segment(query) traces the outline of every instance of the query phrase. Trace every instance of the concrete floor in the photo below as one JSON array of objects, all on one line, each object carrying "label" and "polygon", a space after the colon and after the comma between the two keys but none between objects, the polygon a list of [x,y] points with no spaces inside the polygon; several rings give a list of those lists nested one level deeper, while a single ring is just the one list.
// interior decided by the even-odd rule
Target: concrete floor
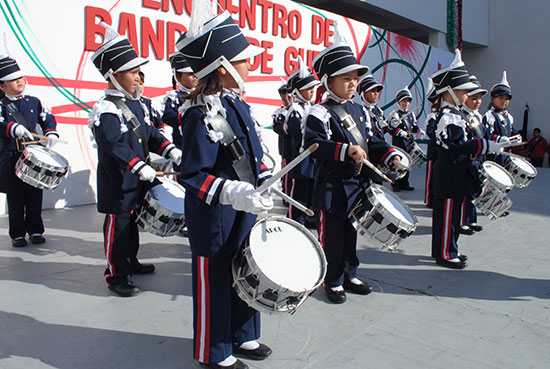
[{"label": "concrete floor", "polygon": [[[262,315],[262,340],[273,348],[273,356],[264,362],[247,362],[252,368],[550,368],[550,247],[550,202],[547,197],[550,186],[550,169],[543,169],[528,189],[515,189],[509,194],[515,203],[509,216],[494,222],[479,217],[486,230],[473,236],[460,236],[461,252],[470,256],[470,266],[461,272],[437,267],[430,258],[431,211],[422,204],[424,167],[412,172],[411,181],[417,191],[401,194],[420,220],[419,229],[395,252],[383,251],[365,239],[359,239],[360,275],[374,285],[375,293],[365,297],[348,294],[348,302],[339,306],[328,303],[323,290],[318,290],[295,315]],[[7,217],[0,218],[0,301],[0,368],[120,369],[157,368],[200,368],[192,358],[192,312],[190,254],[187,239],[176,236],[164,239],[142,232],[140,256],[142,261],[155,263],[157,270],[153,275],[133,277],[144,292],[133,298],[120,298],[108,291],[102,276],[105,264],[102,248],[102,216],[95,211],[95,206],[82,206],[75,209],[44,211],[47,244],[19,249],[12,248],[7,232]]]}]

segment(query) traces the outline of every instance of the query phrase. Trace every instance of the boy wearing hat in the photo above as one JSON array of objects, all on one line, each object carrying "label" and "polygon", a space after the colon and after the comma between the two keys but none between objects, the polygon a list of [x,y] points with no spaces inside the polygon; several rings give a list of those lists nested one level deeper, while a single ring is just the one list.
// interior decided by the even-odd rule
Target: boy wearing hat
[{"label": "boy wearing hat", "polygon": [[358,197],[363,195],[370,182],[367,171],[362,168],[362,160],[367,159],[374,163],[385,163],[389,165],[398,158],[397,153],[384,141],[374,134],[374,129],[366,112],[362,106],[353,102],[352,99],[356,91],[359,77],[367,73],[368,67],[359,65],[351,49],[340,36],[337,28],[335,34],[335,43],[319,53],[313,61],[313,66],[321,81],[322,87],[328,94],[326,101],[311,107],[306,118],[305,147],[316,143],[320,145],[312,155],[317,161],[313,194],[313,208],[319,211],[319,239],[324,249],[328,264],[325,280],[325,289],[328,299],[335,303],[344,303],[346,299],[345,291],[367,296],[372,291],[372,287],[359,279],[357,273],[359,262],[356,252],[357,234],[347,215]]},{"label": "boy wearing hat", "polygon": [[[32,134],[39,126],[47,137],[58,138],[59,136],[56,130],[56,122],[49,108],[43,105],[38,98],[25,94],[27,83],[23,73],[14,59],[10,55],[6,44],[7,55],[0,55],[0,119],[0,192],[6,193],[9,219],[9,233],[13,247],[23,247],[27,245],[25,237],[27,233],[32,244],[40,244],[45,242],[43,235],[44,225],[41,217],[43,190],[29,185],[20,180],[15,174],[15,165],[25,147],[22,143],[35,140]],[[47,148],[52,148],[56,140],[48,140]]]},{"label": "boy wearing hat", "polygon": [[[299,70],[290,76],[287,82],[294,101],[288,109],[287,117],[284,124],[290,137],[291,147],[291,152],[290,161],[299,155],[304,150],[303,139],[303,133],[305,129],[305,117],[311,106],[311,101],[315,93],[315,89],[319,82],[313,75],[300,56],[299,56]],[[297,165],[289,174],[291,181],[291,185],[290,196],[307,207],[311,207],[311,197],[313,190],[314,167],[315,165],[312,158],[308,157]],[[289,203],[288,210],[288,217],[307,227],[314,228],[317,226],[314,218],[307,216],[304,212],[298,211]]]},{"label": "boy wearing hat", "polygon": [[466,100],[469,92],[476,90],[479,87],[470,81],[468,73],[460,56],[460,52],[456,49],[456,55],[451,65],[438,71],[431,76],[441,105],[435,125],[436,155],[433,170],[433,187],[434,191],[432,221],[432,256],[438,265],[449,268],[458,269],[464,269],[467,265],[467,256],[458,252],[458,242],[462,204],[465,197],[475,192],[479,183],[477,169],[471,159],[471,155],[482,155],[502,151],[502,146],[496,142],[481,138],[468,139],[466,115],[459,108]]},{"label": "boy wearing hat", "polygon": [[107,267],[104,274],[109,289],[120,296],[127,297],[136,295],[140,290],[129,278],[129,274],[145,274],[154,272],[153,264],[142,264],[138,261],[139,235],[136,221],[136,210],[140,205],[144,195],[156,177],[156,171],[148,164],[149,149],[179,164],[182,152],[166,139],[146,118],[148,111],[140,101],[139,78],[140,66],[148,62],[138,56],[127,38],[119,35],[109,26],[102,23],[106,30],[105,42],[92,56],[93,63],[108,82],[108,87],[105,91],[105,95],[95,103],[89,119],[90,125],[98,146],[98,161],[97,176],[98,212],[106,214],[103,228],[105,253],[107,260]]},{"label": "boy wearing hat", "polygon": [[366,109],[370,118],[371,124],[375,130],[376,134],[383,138],[385,134],[389,132],[388,126],[384,117],[384,111],[377,105],[379,101],[381,92],[384,86],[376,81],[372,75],[368,75],[359,82],[358,91],[364,106]]},{"label": "boy wearing hat", "polygon": [[[277,89],[283,103],[272,115],[274,132],[278,134],[278,146],[279,154],[281,157],[281,169],[290,161],[291,151],[291,147],[290,138],[286,130],[285,123],[288,110],[292,102],[292,100],[287,82],[283,80],[283,84]],[[285,194],[290,195],[288,173],[281,178],[282,189]]]},{"label": "boy wearing hat", "polygon": [[431,78],[428,78],[427,99],[432,105],[431,106],[430,112],[427,116],[425,125],[426,129],[426,134],[429,139],[427,145],[427,163],[426,170],[425,193],[425,203],[428,208],[432,208],[433,200],[433,183],[432,178],[433,164],[436,158],[435,139],[435,126],[439,105],[437,102],[437,94]]},{"label": "boy wearing hat", "polygon": [[[420,133],[422,137],[426,133],[418,127],[416,118],[413,111],[408,110],[412,102],[412,95],[407,86],[396,93],[396,101],[399,108],[390,113],[388,123],[392,137],[392,145],[399,147],[408,152],[410,145],[414,142],[412,135],[414,133]],[[411,191],[415,189],[409,185],[409,172],[407,172],[405,176],[395,182],[392,186],[393,191],[398,192],[401,190]]]},{"label": "boy wearing hat", "polygon": [[176,47],[188,61],[199,81],[186,103],[187,109],[182,118],[184,153],[179,180],[186,188],[185,205],[189,239],[192,256],[194,323],[194,359],[213,368],[245,369],[249,367],[233,355],[261,361],[271,355],[271,348],[258,342],[260,335],[260,313],[243,301],[234,290],[231,263],[235,255],[241,250],[258,214],[265,213],[273,207],[272,199],[257,192],[254,188],[270,176],[270,172],[262,162],[263,151],[249,107],[241,97],[250,66],[247,59],[259,54],[263,49],[249,44],[239,27],[226,10],[218,15],[214,4],[209,1],[195,2],[188,31],[179,38]]}]

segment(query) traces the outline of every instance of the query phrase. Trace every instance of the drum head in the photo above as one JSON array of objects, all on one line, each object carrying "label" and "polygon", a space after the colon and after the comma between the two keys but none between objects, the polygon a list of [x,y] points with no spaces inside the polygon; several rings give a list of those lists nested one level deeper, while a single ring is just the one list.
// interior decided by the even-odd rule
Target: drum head
[{"label": "drum head", "polygon": [[184,214],[184,206],[185,190],[182,186],[175,182],[164,178],[160,180],[162,183],[151,188],[150,191],[151,197],[155,199],[159,205],[168,210],[180,214]]},{"label": "drum head", "polygon": [[151,152],[149,155],[151,163],[166,164],[169,160],[157,154]]},{"label": "drum head", "polygon": [[307,230],[294,221],[280,217],[264,218],[256,223],[251,231],[249,239],[249,246],[252,258],[262,273],[273,282],[290,290],[298,292],[312,289],[318,284],[323,270],[323,260],[319,253],[323,251],[317,248],[313,237]]},{"label": "drum head", "polygon": [[408,208],[408,206],[383,187],[381,186],[374,186],[373,184],[370,188],[377,201],[384,207],[384,209],[394,216],[397,219],[412,226],[416,225],[417,221],[415,216]]},{"label": "drum head", "polygon": [[510,160],[520,169],[524,171],[526,173],[530,175],[536,175],[536,169],[526,160],[518,156],[509,156]]},{"label": "drum head", "polygon": [[485,161],[482,165],[484,169],[488,176],[495,181],[503,185],[503,186],[510,187],[514,186],[514,181],[512,176],[503,168],[499,165],[493,162],[489,161]]},{"label": "drum head", "polygon": [[45,147],[38,145],[30,145],[26,147],[26,150],[36,158],[41,163],[54,167],[64,168],[68,166],[68,164],[64,158],[52,151]]}]

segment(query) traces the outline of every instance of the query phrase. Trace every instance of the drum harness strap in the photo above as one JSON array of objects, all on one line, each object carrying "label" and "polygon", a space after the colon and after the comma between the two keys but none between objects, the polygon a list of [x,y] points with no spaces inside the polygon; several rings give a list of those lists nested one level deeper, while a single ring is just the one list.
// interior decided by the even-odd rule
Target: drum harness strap
[{"label": "drum harness strap", "polygon": [[347,113],[341,104],[329,104],[328,107],[337,115],[341,125],[350,133],[356,143],[368,153],[368,145],[367,147],[368,140],[365,139],[360,131],[357,127],[357,125],[352,116]]},{"label": "drum harness strap", "polygon": [[[32,132],[28,123],[22,114],[16,106],[11,100],[4,96],[1,101],[7,108],[8,113],[12,115],[17,123],[22,125],[28,130]],[[22,138],[16,138],[16,148],[18,152],[23,152],[25,149],[25,145],[20,144],[25,140]],[[3,139],[0,145],[0,150],[3,145]]]},{"label": "drum harness strap", "polygon": [[[241,143],[228,122],[222,115],[218,114],[213,118],[209,118],[208,122],[214,131],[222,133],[223,137],[220,141],[223,147],[223,151],[226,157],[232,165],[233,169],[239,180],[255,185],[255,177],[245,151]],[[202,105],[199,109],[206,114],[206,108]]]},{"label": "drum harness strap", "polygon": [[137,137],[138,141],[141,145],[143,149],[145,157],[145,161],[148,165],[150,163],[149,148],[148,150],[147,140],[144,134],[139,121],[135,115],[130,109],[124,101],[125,99],[121,97],[115,96],[107,96],[105,99],[113,103],[122,111],[124,118],[128,123],[131,126],[132,130]]}]

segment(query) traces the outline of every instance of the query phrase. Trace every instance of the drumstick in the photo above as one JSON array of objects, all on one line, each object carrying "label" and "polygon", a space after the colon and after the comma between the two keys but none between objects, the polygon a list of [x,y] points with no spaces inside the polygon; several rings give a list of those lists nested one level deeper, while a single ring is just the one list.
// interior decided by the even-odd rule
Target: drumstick
[{"label": "drumstick", "polygon": [[265,192],[269,187],[275,183],[287,173],[291,170],[302,161],[306,158],[320,146],[316,143],[309,147],[305,150],[278,172],[274,174],[271,178],[269,178],[260,186],[256,190],[260,193]]},{"label": "drumstick", "polygon": [[363,164],[367,165],[367,166],[382,178],[392,184],[394,184],[394,182],[377,168],[369,161],[365,159],[362,159]]},{"label": "drumstick", "polygon": [[315,215],[315,213],[310,209],[305,206],[279,190],[274,188],[271,188],[271,192],[272,191],[281,198],[286,201],[297,209],[303,212],[310,217]]},{"label": "drumstick", "polygon": [[393,165],[397,166],[406,170],[409,171],[412,169],[399,161],[395,161],[395,159],[392,164]]},{"label": "drumstick", "polygon": [[36,140],[34,141],[29,141],[21,142],[19,143],[25,145],[29,145],[45,142],[49,141],[47,140]]},{"label": "drumstick", "polygon": [[[62,140],[58,139],[58,138],[41,135],[40,135],[36,133],[31,133],[33,137],[35,137],[47,140],[51,140],[56,142],[65,143],[63,144],[68,144],[69,142]],[[39,142],[41,142],[40,140]]]},{"label": "drumstick", "polygon": [[169,172],[161,171],[157,171],[156,174],[156,176],[174,175],[180,175],[180,172],[173,172],[175,171]]}]

